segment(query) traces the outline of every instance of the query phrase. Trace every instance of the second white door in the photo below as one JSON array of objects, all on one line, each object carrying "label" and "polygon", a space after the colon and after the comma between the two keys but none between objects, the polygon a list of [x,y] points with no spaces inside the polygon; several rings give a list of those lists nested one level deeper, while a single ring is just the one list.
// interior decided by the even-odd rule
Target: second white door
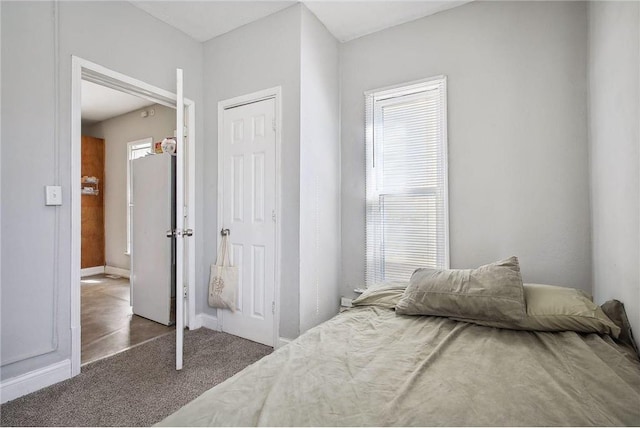
[{"label": "second white door", "polygon": [[223,140],[220,147],[222,192],[221,199],[222,227],[230,230],[231,256],[232,264],[239,267],[239,278],[236,299],[236,311],[221,310],[220,322],[223,331],[270,346],[274,345],[275,282],[275,222],[276,168],[275,99],[268,99],[227,109],[223,113]]}]

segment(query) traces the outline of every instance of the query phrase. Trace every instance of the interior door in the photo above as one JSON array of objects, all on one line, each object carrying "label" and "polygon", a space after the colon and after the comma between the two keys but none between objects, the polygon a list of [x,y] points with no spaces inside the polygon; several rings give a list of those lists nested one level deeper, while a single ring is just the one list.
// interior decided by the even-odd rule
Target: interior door
[{"label": "interior door", "polygon": [[275,145],[275,100],[272,98],[227,109],[223,111],[223,140],[220,147],[221,165],[219,172],[222,195],[221,199],[222,227],[230,230],[231,263],[239,268],[239,280],[236,296],[236,311],[219,310],[219,321],[223,331],[271,346],[274,344],[275,240],[275,181],[276,168]]},{"label": "interior door", "polygon": [[191,235],[191,231],[184,231],[184,215],[186,211],[185,198],[185,172],[186,146],[184,136],[184,105],[183,82],[183,69],[176,69],[176,96],[176,174],[175,178],[176,190],[175,206],[176,218],[176,225],[174,230],[174,234],[176,239],[176,249],[175,253],[176,257],[176,370],[181,370],[183,365],[183,335],[185,323],[184,315],[185,279],[185,238]]},{"label": "interior door", "polygon": [[171,321],[171,298],[173,281],[172,250],[172,243],[166,236],[166,231],[173,228],[172,205],[173,201],[172,156],[168,154],[162,154],[134,159],[131,163],[132,196],[131,201],[132,224],[131,251],[131,286],[133,313],[168,326]]}]

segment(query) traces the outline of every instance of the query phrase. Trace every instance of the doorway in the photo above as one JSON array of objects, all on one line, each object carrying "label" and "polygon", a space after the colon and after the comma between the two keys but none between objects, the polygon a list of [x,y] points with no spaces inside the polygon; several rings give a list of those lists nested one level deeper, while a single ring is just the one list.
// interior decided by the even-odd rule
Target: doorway
[{"label": "doorway", "polygon": [[[174,108],[163,106],[139,97],[83,80],[82,84],[81,213],[81,365],[122,351],[173,331],[175,311],[175,266],[170,266],[172,246],[164,234],[172,226],[171,185],[169,155],[159,155],[155,149],[165,137],[173,137],[176,126],[176,113]],[[163,207],[141,204],[136,208],[137,222],[133,212],[133,168],[141,174],[139,182],[148,186],[135,194],[152,195],[150,202],[165,202]],[[137,264],[143,268],[150,264],[155,278],[150,278],[138,269],[133,277],[134,248],[139,259],[141,254],[156,260]],[[144,231],[149,228],[149,239],[142,240],[132,249],[131,230]],[[152,164],[160,167],[165,166],[165,170],[140,170],[141,166],[147,166],[145,158],[151,158]],[[141,298],[140,293],[150,288],[156,291]],[[155,245],[148,245],[155,237]],[[138,291],[138,298],[133,298]]]},{"label": "doorway", "polygon": [[78,177],[71,189],[72,222],[71,272],[72,276],[71,299],[71,376],[80,374],[81,360],[81,269],[80,263],[81,241],[81,137],[82,133],[81,126],[82,81],[87,81],[140,97],[157,104],[177,109],[176,129],[181,130],[176,138],[182,150],[177,149],[176,200],[175,205],[181,208],[176,216],[176,260],[182,261],[176,269],[177,275],[176,290],[176,369],[182,368],[182,327],[195,325],[195,239],[184,239],[192,235],[192,228],[195,223],[195,156],[194,152],[195,132],[195,104],[182,96],[182,70],[177,70],[177,95],[88,61],[74,56],[72,60],[72,98],[71,121],[72,142],[71,147],[71,177]]},{"label": "doorway", "polygon": [[219,230],[229,229],[231,261],[239,270],[235,311],[218,309],[219,328],[223,331],[270,346],[277,345],[279,312],[278,298],[279,294],[279,179],[279,90],[271,90],[221,102],[219,106],[219,131],[218,208]]}]

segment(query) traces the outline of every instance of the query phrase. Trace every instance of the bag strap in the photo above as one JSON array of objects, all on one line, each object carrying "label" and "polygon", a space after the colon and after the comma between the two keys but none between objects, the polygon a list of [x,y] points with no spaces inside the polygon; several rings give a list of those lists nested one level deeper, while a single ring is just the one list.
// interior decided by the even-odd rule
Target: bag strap
[{"label": "bag strap", "polygon": [[228,240],[228,236],[226,235],[222,238],[218,252],[216,262],[216,266],[230,266],[230,258]]},{"label": "bag strap", "polygon": [[224,253],[225,247],[226,249],[225,242],[225,238],[227,237],[223,237],[220,243],[217,254],[216,263],[214,263],[218,266],[223,266]]},{"label": "bag strap", "polygon": [[224,247],[223,262],[223,266],[230,266],[229,241],[228,243],[229,238],[227,234],[223,237]]}]

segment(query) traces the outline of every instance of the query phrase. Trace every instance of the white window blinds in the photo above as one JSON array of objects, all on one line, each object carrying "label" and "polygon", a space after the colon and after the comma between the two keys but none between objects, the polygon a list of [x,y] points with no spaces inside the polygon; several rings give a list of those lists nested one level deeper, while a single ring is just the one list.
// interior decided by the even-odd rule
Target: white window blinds
[{"label": "white window blinds", "polygon": [[415,269],[419,267],[448,268],[447,157],[446,113],[446,77],[440,77],[395,88],[371,92],[366,94],[366,267],[366,286],[383,281],[408,280]]}]

